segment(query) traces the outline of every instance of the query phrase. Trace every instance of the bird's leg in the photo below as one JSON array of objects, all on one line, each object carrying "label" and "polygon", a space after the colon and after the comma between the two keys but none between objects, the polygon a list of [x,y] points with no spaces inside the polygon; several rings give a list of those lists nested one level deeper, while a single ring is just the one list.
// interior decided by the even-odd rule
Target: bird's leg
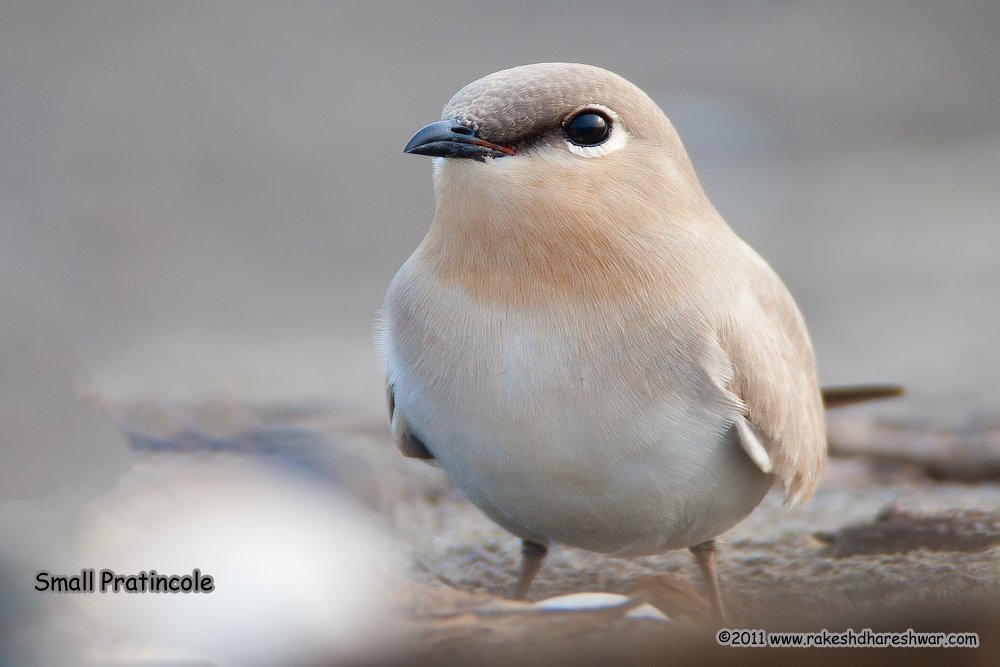
[{"label": "bird's leg", "polygon": [[716,544],[714,540],[709,540],[689,548],[696,560],[709,593],[709,598],[715,623],[726,623],[726,615],[721,596],[716,571]]},{"label": "bird's leg", "polygon": [[549,549],[545,545],[527,540],[523,540],[521,552],[521,566],[520,575],[515,588],[514,599],[521,600],[526,598],[532,581],[541,569],[542,563]]}]

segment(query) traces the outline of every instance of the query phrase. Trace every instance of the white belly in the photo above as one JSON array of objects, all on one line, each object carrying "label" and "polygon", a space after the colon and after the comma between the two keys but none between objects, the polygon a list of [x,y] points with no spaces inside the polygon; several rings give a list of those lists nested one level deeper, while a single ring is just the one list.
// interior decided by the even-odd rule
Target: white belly
[{"label": "white belly", "polygon": [[731,425],[737,410],[707,378],[697,340],[678,338],[671,330],[691,330],[665,318],[643,323],[643,315],[581,306],[555,320],[530,311],[485,308],[455,294],[434,302],[412,295],[417,308],[387,308],[385,336],[389,378],[395,387],[396,405],[405,414],[410,430],[425,443],[452,481],[493,520],[525,540],[552,541],[619,556],[640,555],[697,544],[717,536],[746,516],[761,500],[772,480],[753,465],[738,445]]}]

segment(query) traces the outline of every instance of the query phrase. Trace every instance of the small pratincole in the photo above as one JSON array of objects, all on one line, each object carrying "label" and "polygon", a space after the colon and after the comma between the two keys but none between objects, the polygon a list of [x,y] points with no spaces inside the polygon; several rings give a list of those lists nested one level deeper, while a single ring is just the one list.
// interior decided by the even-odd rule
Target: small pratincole
[{"label": "small pratincole", "polygon": [[658,106],[636,86],[608,71],[587,65],[552,63],[503,70],[467,85],[446,105],[442,118],[415,133],[404,152],[434,156],[435,216],[426,237],[396,275],[386,294],[381,332],[393,435],[405,455],[434,461],[477,507],[523,541],[522,569],[514,596],[525,597],[551,542],[626,558],[689,547],[703,572],[717,618],[723,613],[715,572],[715,539],[754,510],[777,477],[791,502],[810,496],[826,458],[824,414],[811,346],[800,311],[775,271],[730,229],[706,197],[676,131]]}]

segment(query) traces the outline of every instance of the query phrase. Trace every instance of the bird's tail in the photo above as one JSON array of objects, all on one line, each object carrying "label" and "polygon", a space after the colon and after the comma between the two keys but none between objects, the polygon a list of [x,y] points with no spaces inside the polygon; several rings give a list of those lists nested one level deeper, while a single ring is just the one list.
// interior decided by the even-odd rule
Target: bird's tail
[{"label": "bird's tail", "polygon": [[851,385],[822,387],[821,392],[825,409],[831,409],[857,403],[890,398],[902,395],[904,391],[903,386],[890,384],[866,384],[862,385]]}]

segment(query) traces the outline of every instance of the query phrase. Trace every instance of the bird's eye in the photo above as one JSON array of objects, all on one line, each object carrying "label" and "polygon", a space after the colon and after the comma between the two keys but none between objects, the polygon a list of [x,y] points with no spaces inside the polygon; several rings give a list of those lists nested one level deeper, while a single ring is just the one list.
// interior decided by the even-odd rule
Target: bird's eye
[{"label": "bird's eye", "polygon": [[573,143],[580,146],[594,146],[600,144],[606,140],[610,134],[611,128],[611,120],[603,114],[591,110],[587,110],[578,114],[565,123],[564,130],[567,138]]}]

